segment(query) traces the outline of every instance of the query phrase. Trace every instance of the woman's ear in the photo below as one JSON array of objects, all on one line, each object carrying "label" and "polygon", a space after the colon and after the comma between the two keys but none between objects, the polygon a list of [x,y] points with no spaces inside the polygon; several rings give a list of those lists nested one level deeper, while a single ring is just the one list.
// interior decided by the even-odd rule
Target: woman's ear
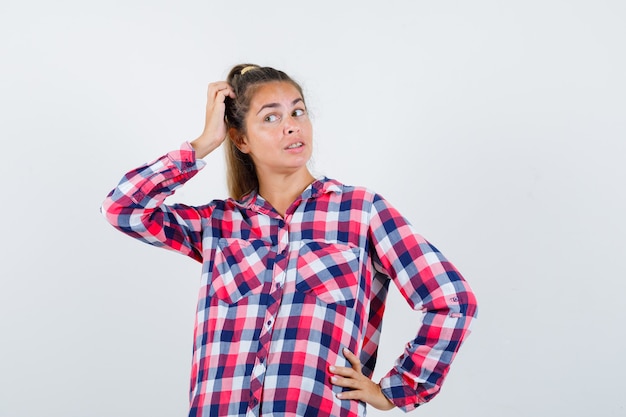
[{"label": "woman's ear", "polygon": [[243,153],[249,153],[249,147],[248,149],[247,138],[240,131],[233,127],[230,127],[228,133],[228,135],[238,149]]}]

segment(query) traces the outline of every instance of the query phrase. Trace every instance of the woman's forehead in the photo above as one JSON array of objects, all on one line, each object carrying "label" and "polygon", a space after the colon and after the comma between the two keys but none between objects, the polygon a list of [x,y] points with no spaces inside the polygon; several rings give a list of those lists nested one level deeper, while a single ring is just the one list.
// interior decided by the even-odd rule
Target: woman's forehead
[{"label": "woman's forehead", "polygon": [[269,103],[285,104],[292,104],[297,101],[304,101],[304,100],[300,92],[292,83],[285,81],[274,81],[272,82],[265,83],[256,88],[251,101],[251,107],[261,107]]}]

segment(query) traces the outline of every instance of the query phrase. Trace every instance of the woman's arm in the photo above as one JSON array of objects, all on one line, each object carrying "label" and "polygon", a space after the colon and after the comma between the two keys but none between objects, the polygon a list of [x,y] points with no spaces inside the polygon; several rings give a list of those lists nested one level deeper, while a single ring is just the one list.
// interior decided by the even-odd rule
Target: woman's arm
[{"label": "woman's arm", "polygon": [[193,176],[204,166],[204,162],[195,160],[194,151],[188,143],[184,143],[179,150],[171,152],[148,164],[144,165],[125,174],[117,187],[110,192],[102,204],[101,211],[109,223],[125,234],[149,244],[178,251],[199,261],[202,260],[201,236],[202,228],[201,223],[203,216],[210,216],[210,207],[198,209],[178,204],[169,206],[164,204],[164,200]]},{"label": "woman's arm", "polygon": [[412,308],[423,313],[422,324],[415,338],[407,344],[404,352],[395,365],[379,382],[383,393],[397,406],[408,411],[433,398],[439,391],[452,361],[463,341],[470,334],[470,325],[477,312],[477,303],[473,292],[459,272],[436,248],[415,232],[406,219],[380,196],[376,196],[373,205],[370,227],[370,242],[378,259],[375,265],[380,272],[390,277]]},{"label": "woman's arm", "polygon": [[210,216],[211,207],[196,208],[178,204],[169,206],[164,204],[165,199],[192,177],[204,166],[204,162],[198,160],[219,147],[226,137],[226,126],[224,118],[224,101],[226,96],[235,97],[228,83],[223,82],[211,83],[208,88],[205,126],[202,134],[191,143],[184,143],[179,150],[171,152],[152,162],[129,172],[124,176],[116,188],[109,193],[102,206],[101,210],[105,217],[112,225],[128,235],[150,244],[178,251],[199,261],[202,261],[202,219]]}]

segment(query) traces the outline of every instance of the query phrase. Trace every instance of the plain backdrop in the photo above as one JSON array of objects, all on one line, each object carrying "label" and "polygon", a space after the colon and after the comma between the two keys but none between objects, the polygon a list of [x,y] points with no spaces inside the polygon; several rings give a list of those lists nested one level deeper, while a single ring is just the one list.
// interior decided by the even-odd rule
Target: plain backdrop
[{"label": "plain backdrop", "polygon": [[[232,64],[250,62],[281,68],[302,83],[313,118],[315,137],[313,172],[374,189],[390,201],[460,269],[475,290],[480,304],[479,319],[457,358],[439,396],[412,414],[423,416],[626,416],[623,375],[626,371],[624,336],[626,172],[626,3],[620,0],[432,1],[112,1],[1,1],[0,6],[0,123],[2,191],[0,209],[0,417],[68,417],[185,416],[187,411],[193,323],[200,265],[190,259],[134,241],[111,228],[99,214],[100,203],[125,172],[196,137],[201,132],[207,83],[224,78]],[[385,374],[416,330],[415,316],[395,289],[390,297],[376,379]],[[176,195],[175,200],[197,205],[226,195],[222,152],[206,157],[209,166]],[[400,409],[384,413],[369,408],[369,416],[401,416]]]}]

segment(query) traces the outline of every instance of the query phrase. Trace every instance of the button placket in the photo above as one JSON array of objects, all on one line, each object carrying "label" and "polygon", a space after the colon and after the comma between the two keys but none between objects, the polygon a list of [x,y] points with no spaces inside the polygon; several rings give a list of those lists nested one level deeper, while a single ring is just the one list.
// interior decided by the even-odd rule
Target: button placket
[{"label": "button placket", "polygon": [[272,284],[269,288],[269,298],[266,307],[263,325],[259,337],[259,348],[253,371],[252,371],[250,408],[258,407],[259,401],[262,395],[263,386],[267,367],[267,357],[269,353],[271,340],[276,317],[279,309],[285,278],[285,269],[288,263],[288,257],[289,237],[288,230],[284,221],[280,220],[278,224],[277,237],[278,247],[275,262],[273,267]]}]

